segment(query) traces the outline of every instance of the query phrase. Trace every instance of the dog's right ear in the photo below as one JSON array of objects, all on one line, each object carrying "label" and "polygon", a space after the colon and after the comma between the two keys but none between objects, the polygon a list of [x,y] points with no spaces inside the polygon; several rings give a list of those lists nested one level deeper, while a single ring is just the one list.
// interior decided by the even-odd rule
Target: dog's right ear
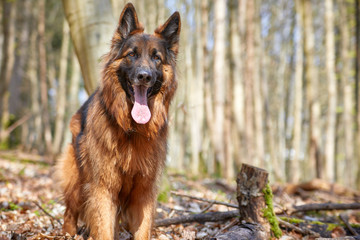
[{"label": "dog's right ear", "polygon": [[124,8],[120,16],[117,30],[119,33],[122,39],[126,39],[129,35],[135,31],[140,31],[142,32],[144,30],[141,24],[139,23],[137,15],[134,7],[132,3],[128,3]]}]

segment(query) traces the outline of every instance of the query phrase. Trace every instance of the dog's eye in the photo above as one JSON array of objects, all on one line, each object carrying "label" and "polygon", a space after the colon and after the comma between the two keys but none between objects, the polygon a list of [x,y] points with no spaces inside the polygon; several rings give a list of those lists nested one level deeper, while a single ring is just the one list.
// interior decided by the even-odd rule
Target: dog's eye
[{"label": "dog's eye", "polygon": [[131,57],[135,57],[136,54],[134,52],[130,52],[127,56]]},{"label": "dog's eye", "polygon": [[153,60],[157,61],[162,59],[157,55],[154,55],[153,58]]}]

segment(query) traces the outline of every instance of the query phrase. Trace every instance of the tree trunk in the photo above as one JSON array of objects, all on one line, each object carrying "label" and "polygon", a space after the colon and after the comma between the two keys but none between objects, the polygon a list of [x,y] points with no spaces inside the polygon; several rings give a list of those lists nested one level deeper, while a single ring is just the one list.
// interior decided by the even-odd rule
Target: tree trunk
[{"label": "tree trunk", "polygon": [[204,65],[203,61],[204,55],[204,50],[201,32],[202,25],[201,20],[201,1],[195,1],[196,27],[195,39],[196,43],[196,60],[195,79],[190,84],[190,106],[189,110],[191,122],[190,126],[191,158],[192,167],[191,168],[193,174],[198,176],[199,170],[199,166],[201,149],[202,141],[203,126],[204,102]]},{"label": "tree trunk", "polygon": [[[359,167],[360,165],[360,0],[355,0],[355,11],[356,27],[355,46],[356,50],[355,69],[355,93],[356,119],[356,135],[355,140],[356,158],[358,161],[357,163]],[[358,169],[356,183],[357,183],[357,187],[360,187],[360,166]]]},{"label": "tree trunk", "polygon": [[[43,127],[40,108],[40,90],[39,92],[40,86],[38,72],[38,60],[39,58],[37,44],[37,40],[38,34],[36,30],[37,26],[33,25],[31,29],[30,40],[30,53],[27,71],[27,73],[30,83],[30,97],[31,113],[34,115],[30,122],[30,133],[29,131],[30,136],[28,138],[30,143],[29,150],[31,150],[31,148],[35,148],[39,151],[44,151],[44,144],[41,144],[42,138]],[[38,12],[38,8],[33,8],[33,16],[37,16]]]},{"label": "tree trunk", "polygon": [[100,77],[100,66],[99,62],[104,54],[108,52],[110,43],[115,27],[116,22],[113,17],[112,14],[111,4],[109,0],[101,1],[90,0],[86,1],[78,0],[63,0],[63,5],[66,18],[69,24],[71,35],[75,50],[79,60],[86,90],[89,95],[94,91],[98,84]]},{"label": "tree trunk", "polygon": [[76,55],[73,51],[72,53],[71,62],[71,71],[70,84],[69,91],[66,103],[67,104],[66,111],[66,115],[65,119],[66,124],[65,128],[66,128],[64,139],[62,147],[62,151],[65,151],[64,150],[67,145],[67,144],[71,142],[71,133],[69,128],[69,124],[72,116],[74,115],[78,108],[79,103],[78,98],[79,87],[80,87],[81,72],[78,60]]},{"label": "tree trunk", "polygon": [[304,26],[304,52],[306,60],[305,69],[306,91],[307,106],[309,110],[309,137],[308,148],[309,154],[306,172],[307,172],[308,178],[312,178],[316,177],[320,178],[322,174],[322,165],[320,161],[320,126],[319,122],[320,112],[320,105],[318,99],[318,88],[319,80],[317,69],[315,68],[314,53],[314,31],[312,23],[312,6],[310,0],[302,0],[304,12],[303,18]]},{"label": "tree trunk", "polygon": [[44,139],[46,147],[46,153],[52,155],[53,151],[52,146],[52,138],[48,107],[48,98],[47,73],[47,59],[45,41],[45,0],[39,0],[38,24],[38,39],[39,61],[40,85],[41,107],[41,113],[43,122],[44,132]]},{"label": "tree trunk", "polygon": [[3,12],[2,19],[2,23],[4,40],[2,48],[2,57],[0,71],[0,143],[4,140],[5,136],[2,134],[7,126],[9,122],[9,85],[11,78],[13,70],[14,64],[15,36],[15,12],[16,14],[15,2],[4,0],[2,0]]},{"label": "tree trunk", "polygon": [[298,29],[296,41],[296,46],[295,71],[294,76],[295,80],[294,99],[294,123],[292,144],[291,144],[294,151],[294,155],[291,161],[289,179],[290,182],[298,182],[300,179],[301,168],[300,167],[299,160],[301,149],[302,123],[302,109],[303,93],[302,95],[303,87],[303,43],[302,39],[303,31],[302,15],[304,10],[302,5],[301,0],[295,0],[296,15],[297,29]]},{"label": "tree trunk", "polygon": [[335,73],[335,54],[334,31],[334,23],[333,8],[333,4],[332,0],[325,0],[325,35],[326,51],[325,49],[326,57],[326,71],[328,90],[328,101],[327,122],[326,137],[325,150],[325,154],[326,176],[328,181],[333,182],[335,181],[335,140],[336,118],[337,96],[337,85]]},{"label": "tree trunk", "polygon": [[[214,6],[215,12],[214,21],[215,21],[214,44],[214,101],[214,124],[215,128],[213,130],[213,142],[215,153],[215,160],[220,163],[220,166],[224,169],[225,164],[224,139],[224,120],[225,88],[225,81],[227,81],[226,77],[225,68],[225,47],[226,25],[226,20],[225,16],[226,12],[226,1],[222,0],[215,0]],[[222,173],[223,175],[227,174],[223,171]]]},{"label": "tree trunk", "polygon": [[262,53],[261,46],[262,48],[261,41],[261,33],[260,10],[257,5],[255,8],[254,22],[255,26],[254,25],[255,30],[254,39],[255,57],[254,55],[253,88],[254,116],[255,143],[256,157],[253,164],[256,166],[264,166],[265,162],[264,157],[265,157],[264,142],[264,137],[263,130],[264,132],[263,121],[263,98],[261,88],[261,82],[260,84],[261,78],[260,74],[261,72],[261,57],[264,57],[260,54]]},{"label": "tree trunk", "polygon": [[[243,41],[245,33],[245,15],[246,1],[243,0],[239,1],[232,0],[233,5],[230,11],[231,16],[230,45],[231,43],[230,52],[233,69],[232,67],[231,72],[231,77],[233,80],[233,89],[232,93],[233,97],[232,111],[234,116],[234,128],[233,132],[234,158],[238,161],[235,163],[239,166],[243,158],[243,153],[242,138],[244,134],[244,96],[243,73],[242,69],[243,63],[243,59],[244,45]],[[236,4],[234,3],[239,2]]]},{"label": "tree trunk", "polygon": [[68,60],[69,46],[70,39],[69,32],[69,28],[67,23],[64,19],[63,25],[61,50],[59,58],[60,58],[60,63],[58,81],[56,101],[56,108],[55,127],[54,140],[53,144],[54,150],[54,154],[60,153],[62,143],[64,135],[65,108],[66,104],[66,80]]},{"label": "tree trunk", "polygon": [[254,52],[254,37],[255,33],[254,18],[255,10],[254,1],[247,1],[246,14],[246,56],[244,84],[245,100],[244,98],[245,105],[244,113],[245,119],[245,134],[244,138],[245,154],[245,163],[250,163],[255,159],[254,139],[253,112],[254,114],[253,99],[254,64],[255,59]]}]

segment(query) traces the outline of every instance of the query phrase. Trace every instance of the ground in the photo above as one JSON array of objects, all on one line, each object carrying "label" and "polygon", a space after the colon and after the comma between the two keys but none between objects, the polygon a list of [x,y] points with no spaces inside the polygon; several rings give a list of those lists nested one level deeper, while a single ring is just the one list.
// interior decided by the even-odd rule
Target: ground
[{"label": "ground", "polygon": [[[39,156],[27,155],[17,152],[0,152],[0,240],[5,239],[83,239],[82,234],[71,237],[61,234],[62,217],[64,210],[64,206],[60,196],[60,192],[52,178],[53,168]],[[317,185],[312,189],[304,185],[273,185],[275,211],[281,219],[303,229],[310,229],[319,233],[323,237],[340,237],[353,235],[338,217],[341,212],[359,235],[360,212],[355,210],[339,211],[323,211],[291,214],[292,206],[308,203],[340,202],[345,203],[359,202],[359,195],[356,191],[352,191],[345,188],[327,189],[325,185]],[[210,179],[200,180],[189,180],[183,175],[167,173],[168,184],[162,190],[157,209],[157,219],[163,219],[192,214],[207,212],[230,211],[237,210],[228,206],[196,200],[190,197],[195,197],[237,205],[235,180],[231,183],[226,183],[221,180]],[[240,224],[237,217],[225,221],[205,222],[193,222],[154,228],[151,239],[215,239],[220,234],[226,234],[232,226]],[[282,239],[316,239],[308,233],[299,233],[291,227],[285,227],[281,225],[283,233]],[[131,237],[128,233],[122,232],[118,239],[130,239]]]}]

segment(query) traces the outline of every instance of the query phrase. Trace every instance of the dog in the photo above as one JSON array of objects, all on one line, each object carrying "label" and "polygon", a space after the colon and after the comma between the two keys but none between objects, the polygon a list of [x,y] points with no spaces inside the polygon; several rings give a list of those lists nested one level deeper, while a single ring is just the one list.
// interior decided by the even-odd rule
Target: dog
[{"label": "dog", "polygon": [[120,229],[119,222],[138,240],[150,239],[153,220],[155,212],[158,182],[165,164],[167,149],[168,119],[169,107],[177,87],[176,74],[176,58],[178,53],[181,22],[180,16],[177,11],[162,25],[155,30],[153,34],[146,34],[138,19],[134,6],[129,2],[124,8],[120,16],[118,25],[112,38],[110,50],[104,57],[101,83],[97,89],[71,118],[70,125],[72,140],[64,156],[57,164],[57,171],[66,207],[64,215],[63,233],[76,234],[78,219],[83,221],[91,237],[97,240],[105,240],[118,238]]}]

